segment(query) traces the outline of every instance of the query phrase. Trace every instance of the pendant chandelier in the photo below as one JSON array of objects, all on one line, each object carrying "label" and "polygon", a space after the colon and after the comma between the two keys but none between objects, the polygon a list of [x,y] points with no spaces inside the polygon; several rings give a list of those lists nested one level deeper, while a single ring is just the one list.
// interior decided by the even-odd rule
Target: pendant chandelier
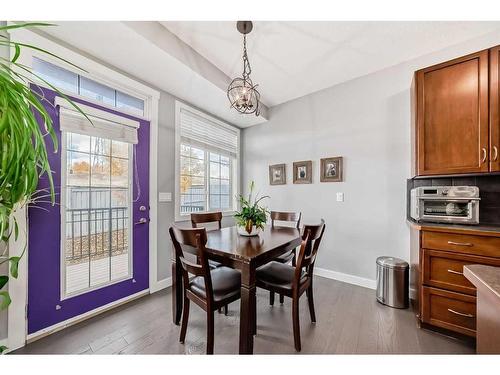
[{"label": "pendant chandelier", "polygon": [[230,84],[227,90],[227,95],[232,108],[243,114],[250,114],[254,113],[258,117],[260,113],[260,94],[255,88],[259,85],[254,85],[250,79],[251,69],[246,48],[246,35],[252,31],[253,25],[251,21],[237,21],[237,30],[243,34],[243,72],[242,77],[235,78]]}]

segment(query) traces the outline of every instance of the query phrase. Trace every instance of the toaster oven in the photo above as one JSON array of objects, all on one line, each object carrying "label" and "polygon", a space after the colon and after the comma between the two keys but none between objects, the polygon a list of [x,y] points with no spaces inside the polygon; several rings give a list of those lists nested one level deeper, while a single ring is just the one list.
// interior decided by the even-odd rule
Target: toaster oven
[{"label": "toaster oven", "polygon": [[479,188],[475,186],[433,186],[431,187],[418,187],[411,190],[410,197],[410,215],[415,221],[469,224],[479,224],[479,204],[480,200],[479,193]]}]

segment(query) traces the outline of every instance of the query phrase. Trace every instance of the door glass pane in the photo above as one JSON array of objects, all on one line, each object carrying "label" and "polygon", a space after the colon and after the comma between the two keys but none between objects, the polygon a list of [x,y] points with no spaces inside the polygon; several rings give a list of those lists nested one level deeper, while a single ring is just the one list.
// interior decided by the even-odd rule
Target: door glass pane
[{"label": "door glass pane", "polygon": [[[129,247],[130,209],[129,189],[131,177],[129,166],[130,153],[128,144],[124,144],[97,137],[86,137],[66,132],[66,147],[63,151],[67,160],[66,185],[65,229],[66,233],[65,252],[66,266],[63,271],[65,280],[66,294],[81,293],[90,288],[96,288],[130,276],[131,251]],[[79,151],[70,151],[75,148]]]}]

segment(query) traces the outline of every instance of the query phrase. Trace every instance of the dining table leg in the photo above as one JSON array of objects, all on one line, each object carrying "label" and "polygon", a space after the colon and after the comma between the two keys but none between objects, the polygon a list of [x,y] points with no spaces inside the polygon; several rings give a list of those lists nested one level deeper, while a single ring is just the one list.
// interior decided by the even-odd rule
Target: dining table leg
[{"label": "dining table leg", "polygon": [[242,270],[240,310],[240,331],[239,354],[253,354],[253,335],[255,334],[256,312],[256,297],[255,274],[255,269],[251,264],[247,264]]},{"label": "dining table leg", "polygon": [[172,309],[173,323],[179,326],[182,313],[182,276],[180,267],[179,267],[176,259],[174,258],[172,261]]}]

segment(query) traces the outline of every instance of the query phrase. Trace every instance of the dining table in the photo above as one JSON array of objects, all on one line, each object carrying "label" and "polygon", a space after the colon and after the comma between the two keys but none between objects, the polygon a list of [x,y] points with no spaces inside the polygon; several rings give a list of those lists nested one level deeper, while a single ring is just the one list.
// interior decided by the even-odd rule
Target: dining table
[{"label": "dining table", "polygon": [[[239,354],[252,354],[254,336],[256,332],[256,272],[257,268],[298,247],[301,242],[299,229],[288,227],[277,227],[267,226],[256,236],[246,236],[238,234],[237,227],[233,226],[215,230],[207,231],[207,242],[205,247],[208,254],[208,258],[223,265],[241,271],[241,279],[240,319],[239,340]],[[182,313],[182,271],[180,260],[175,257],[172,260],[172,298],[173,322],[179,326]]]}]

